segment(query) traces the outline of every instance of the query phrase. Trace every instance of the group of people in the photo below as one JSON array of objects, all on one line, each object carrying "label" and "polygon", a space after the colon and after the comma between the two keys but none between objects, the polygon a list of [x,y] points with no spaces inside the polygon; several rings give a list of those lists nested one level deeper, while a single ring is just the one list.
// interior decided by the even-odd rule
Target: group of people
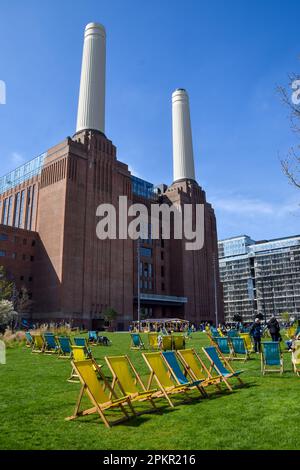
[{"label": "group of people", "polygon": [[[261,352],[261,339],[263,334],[263,330],[260,319],[256,318],[250,329],[250,335],[252,336],[254,343],[254,351],[257,353]],[[268,323],[267,322],[267,327],[271,336],[272,340],[277,342],[281,341],[280,326],[279,322],[278,321],[275,316],[272,316]]]}]

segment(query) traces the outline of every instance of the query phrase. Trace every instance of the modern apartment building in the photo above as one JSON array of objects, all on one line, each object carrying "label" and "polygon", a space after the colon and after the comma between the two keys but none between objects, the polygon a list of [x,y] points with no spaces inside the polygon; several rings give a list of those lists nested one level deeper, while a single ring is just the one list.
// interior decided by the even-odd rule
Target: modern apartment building
[{"label": "modern apartment building", "polygon": [[[144,314],[148,317],[182,317],[197,323],[224,317],[218,267],[216,222],[213,208],[206,200],[205,193],[195,179],[188,95],[182,88],[172,94],[174,182],[169,186],[163,184],[156,189],[152,183],[133,177],[126,164],[117,159],[117,148],[105,135],[105,29],[100,25],[92,23],[86,26],[76,132],[38,157],[0,178],[0,264],[4,266],[18,288],[24,285],[29,290],[33,303],[29,316],[36,321],[65,320],[95,328],[102,328],[104,310],[111,307],[119,314],[115,325],[120,329],[127,328],[130,322],[137,318],[138,298]],[[139,202],[147,206],[163,203],[181,208],[186,204],[202,204],[204,208],[204,245],[200,250],[186,251],[184,239],[152,239],[150,226],[149,237],[138,242],[129,238],[99,240],[95,230],[100,217],[96,217],[97,206],[109,203],[117,209],[120,196],[127,196],[128,205]]]},{"label": "modern apartment building", "polygon": [[262,314],[266,320],[274,314],[279,318],[283,312],[287,312],[296,318],[300,318],[300,236],[294,236],[271,240],[255,241],[248,236],[244,235],[218,241],[220,275],[223,291],[225,320],[231,323],[235,314],[240,314],[244,321],[252,321],[257,314]]}]

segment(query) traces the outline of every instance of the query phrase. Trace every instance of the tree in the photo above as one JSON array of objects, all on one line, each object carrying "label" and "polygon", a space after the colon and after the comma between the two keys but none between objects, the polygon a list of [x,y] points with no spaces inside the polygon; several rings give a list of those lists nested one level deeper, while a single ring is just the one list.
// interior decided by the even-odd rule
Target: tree
[{"label": "tree", "polygon": [[282,319],[285,323],[289,323],[290,321],[290,314],[286,311],[287,312],[283,312],[281,315]]},{"label": "tree", "polygon": [[[281,99],[285,106],[289,109],[291,126],[292,131],[298,136],[300,137],[300,75],[294,74],[289,76],[290,88],[286,89],[285,87],[279,86],[278,89]],[[291,147],[286,156],[281,162],[282,169],[291,184],[300,189],[300,145]]]},{"label": "tree", "polygon": [[118,315],[116,311],[113,308],[109,307],[103,312],[104,320],[110,324],[116,319]]},{"label": "tree", "polygon": [[20,313],[26,313],[30,312],[33,304],[33,301],[31,300],[27,289],[23,286],[20,291],[19,294],[16,304],[17,311]]},{"label": "tree", "polygon": [[0,300],[0,329],[3,333],[8,326],[12,326],[13,321],[16,320],[17,314],[14,310],[14,307],[12,302],[8,300]]},{"label": "tree", "polygon": [[242,316],[239,314],[235,314],[233,317],[233,321],[236,322],[242,322]]},{"label": "tree", "polygon": [[11,300],[13,296],[14,286],[13,282],[9,281],[7,278],[6,269],[2,266],[0,266],[0,301],[5,300]]}]

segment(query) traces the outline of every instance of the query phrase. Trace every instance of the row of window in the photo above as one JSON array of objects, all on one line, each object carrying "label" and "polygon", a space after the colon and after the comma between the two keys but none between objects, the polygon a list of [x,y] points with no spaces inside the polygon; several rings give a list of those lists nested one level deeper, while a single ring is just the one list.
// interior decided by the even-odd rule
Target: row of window
[{"label": "row of window", "polygon": [[[34,256],[32,255],[28,256],[30,255],[23,254],[22,256],[22,260],[24,261],[29,260],[32,262],[34,261]],[[8,253],[4,250],[0,250],[0,257],[7,257],[8,255]],[[11,255],[13,259],[17,259],[18,258],[18,254],[14,252]]]},{"label": "row of window", "polygon": [[[4,233],[0,233],[0,241],[8,241],[9,239],[9,238],[8,234]],[[13,240],[17,245],[20,241],[20,237],[16,236],[14,236]],[[22,239],[22,244],[25,245],[27,245],[28,240],[25,238]],[[36,243],[36,241],[34,240],[31,241],[31,246],[34,247]]]},{"label": "row of window", "polygon": [[[12,226],[18,228],[23,228],[31,230],[32,226],[32,220],[34,211],[35,201],[35,184],[33,186],[19,192],[14,196],[9,196],[8,198],[4,199],[3,204],[1,222],[2,224]],[[26,191],[27,191],[26,208],[25,204]],[[1,200],[0,202],[0,210],[1,208]],[[25,211],[25,219],[24,216],[24,209]]]}]

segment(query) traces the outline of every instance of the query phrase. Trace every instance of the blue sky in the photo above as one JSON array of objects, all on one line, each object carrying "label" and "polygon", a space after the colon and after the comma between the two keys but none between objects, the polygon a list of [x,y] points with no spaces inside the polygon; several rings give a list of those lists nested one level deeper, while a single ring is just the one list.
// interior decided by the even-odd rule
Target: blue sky
[{"label": "blue sky", "polygon": [[290,186],[281,171],[279,160],[296,141],[289,127],[288,112],[281,103],[276,91],[277,84],[288,85],[288,73],[300,71],[299,17],[300,5],[299,0],[202,0],[100,0],[70,1],[0,0],[0,79],[7,83],[7,105],[0,105],[0,173],[3,174],[48,149],[75,131],[84,26],[91,21],[103,22],[107,31],[107,68],[106,133],[118,148],[118,158],[129,164],[136,174],[155,183],[172,183],[171,92],[179,86],[189,91],[197,179],[215,208],[217,215],[219,238],[246,233],[258,240],[300,233],[299,191]]}]

